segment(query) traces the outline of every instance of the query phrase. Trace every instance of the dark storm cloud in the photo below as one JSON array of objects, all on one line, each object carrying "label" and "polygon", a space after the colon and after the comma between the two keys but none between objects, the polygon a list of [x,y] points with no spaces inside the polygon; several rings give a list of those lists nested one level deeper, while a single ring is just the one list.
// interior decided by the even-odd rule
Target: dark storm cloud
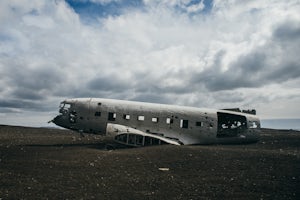
[{"label": "dark storm cloud", "polygon": [[274,38],[276,38],[282,40],[286,40],[290,41],[299,40],[300,38],[300,25],[298,21],[288,21],[278,26],[275,30],[273,34]]},{"label": "dark storm cloud", "polygon": [[113,74],[109,76],[98,77],[90,81],[89,81],[87,85],[88,89],[95,91],[108,91],[119,92],[123,92],[131,88],[132,87],[132,83],[130,80],[126,80],[126,81],[120,79],[120,76],[118,76]]},{"label": "dark storm cloud", "polygon": [[[3,62],[3,64],[10,67],[3,68],[2,72],[3,76],[2,83],[3,81],[3,87],[1,87],[1,93],[0,106],[3,112],[16,112],[16,110],[29,111],[48,111],[53,110],[56,105],[50,104],[52,103],[50,99],[52,98],[54,92],[60,88],[63,77],[58,70],[49,64],[42,63],[39,67],[32,67],[32,64],[24,59],[9,60],[11,61],[9,63]],[[21,64],[20,60],[24,61]]]},{"label": "dark storm cloud", "polygon": [[228,90],[245,87],[256,87],[262,85],[264,81],[260,79],[263,78],[259,76],[264,66],[265,56],[263,52],[255,52],[241,57],[234,63],[232,65],[227,71],[222,72],[221,69],[220,55],[217,55],[215,61],[214,65],[201,73],[200,79],[203,80],[203,84],[210,90],[215,91],[224,90]]},{"label": "dark storm cloud", "polygon": [[[139,93],[152,94],[150,93],[162,95],[167,94],[186,94],[195,91],[193,84],[187,84],[189,85],[185,84],[189,82],[191,75],[190,71],[180,69],[176,71],[174,70],[165,71],[165,72],[156,77],[156,74],[147,73],[137,74],[134,75],[135,84],[134,85],[135,91]],[[178,83],[180,80],[182,84]],[[167,80],[168,84],[165,84]]]},{"label": "dark storm cloud", "polygon": [[16,108],[31,107],[33,104],[29,102],[26,102],[26,103],[22,101],[17,100],[1,99],[0,101],[0,105],[1,107],[10,108]]},{"label": "dark storm cloud", "polygon": [[173,101],[166,96],[174,94],[172,95],[184,94],[192,91],[185,85],[177,86],[164,86],[162,83],[165,78],[171,77],[175,77],[180,78],[180,74],[170,72],[167,77],[161,77],[161,79],[156,81],[155,77],[144,74],[135,74],[133,79],[127,79],[123,80],[118,76],[112,75],[99,77],[92,80],[88,82],[86,86],[86,90],[90,91],[90,96],[109,97],[109,98],[126,99],[135,100],[139,101],[157,103],[170,103]]},{"label": "dark storm cloud", "polygon": [[168,104],[172,103],[172,100],[165,95],[158,94],[152,93],[146,94],[148,93],[143,93],[139,94],[133,98],[130,98],[130,100],[137,101],[145,102],[158,103]]},{"label": "dark storm cloud", "polygon": [[21,111],[19,110],[14,109],[16,108],[12,108],[0,107],[0,113],[21,113]]},{"label": "dark storm cloud", "polygon": [[[300,27],[296,23],[288,21],[275,29],[273,36],[268,43],[263,46],[259,46],[247,54],[240,56],[230,65],[228,70],[224,71],[220,71],[223,64],[222,60],[226,52],[222,51],[216,54],[213,65],[200,73],[192,75],[191,81],[192,84],[203,84],[208,90],[212,91],[231,90],[239,88],[246,88],[261,87],[261,86],[273,83],[279,83],[298,78],[300,77],[300,61],[299,56],[295,55],[300,51]],[[277,52],[276,49],[280,49]]]},{"label": "dark storm cloud", "polygon": [[277,82],[283,82],[292,79],[299,78],[300,76],[300,67],[299,63],[282,63],[282,68],[277,69],[272,72],[267,74],[264,78],[267,80]]},{"label": "dark storm cloud", "polygon": [[28,89],[37,90],[37,91],[45,89],[49,90],[53,89],[54,86],[61,82],[63,78],[61,74],[57,71],[51,69],[51,66],[40,66],[40,68],[36,69],[32,69],[20,66],[17,67],[19,68],[10,75],[11,79],[11,85],[13,85],[23,87]]},{"label": "dark storm cloud", "polygon": [[12,96],[16,97],[17,98],[24,99],[37,100],[41,100],[45,98],[46,97],[42,94],[39,94],[38,91],[36,91],[30,88],[19,87],[17,88],[12,92]]},{"label": "dark storm cloud", "polygon": [[15,111],[12,109],[18,109],[36,111],[49,111],[53,109],[54,107],[47,104],[48,103],[37,101],[31,101],[19,99],[13,99],[9,98],[5,99],[1,98],[3,99],[0,99],[0,106],[3,110],[12,111],[10,112]]},{"label": "dark storm cloud", "polygon": [[11,95],[16,98],[31,100],[39,100],[43,99],[52,94],[53,90],[58,89],[59,84],[63,82],[63,76],[56,70],[51,68],[51,66],[42,66],[37,69],[31,69],[25,66],[16,65],[10,68],[5,72],[7,75],[6,81]]},{"label": "dark storm cloud", "polygon": [[[141,80],[140,83],[142,83],[135,86],[135,91],[141,93],[149,94],[150,93],[162,95],[167,94],[184,94],[192,92],[194,87],[191,85],[175,85],[165,86],[160,84],[162,83],[152,81],[146,82],[144,81],[146,80]],[[176,82],[175,80],[174,82]]]},{"label": "dark storm cloud", "polygon": [[228,102],[237,103],[241,102],[245,100],[245,96],[242,94],[238,92],[230,91],[219,91],[221,92],[213,93],[213,98],[218,102]]}]

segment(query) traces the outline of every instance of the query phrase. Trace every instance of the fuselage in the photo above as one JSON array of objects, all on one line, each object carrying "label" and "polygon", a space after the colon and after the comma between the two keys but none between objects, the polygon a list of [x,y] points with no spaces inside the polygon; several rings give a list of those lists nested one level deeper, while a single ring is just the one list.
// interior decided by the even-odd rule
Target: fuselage
[{"label": "fuselage", "polygon": [[[136,144],[145,144],[148,137],[160,140],[169,143],[175,142],[178,144],[183,144],[187,145],[198,144],[229,143],[233,143],[254,142],[258,140],[259,136],[260,120],[254,115],[238,112],[213,109],[206,109],[190,107],[160,104],[118,100],[95,98],[80,98],[76,99],[68,99],[62,102],[60,106],[60,115],[54,118],[53,122],[59,126],[78,131],[88,133],[99,134],[111,137],[118,142],[130,145],[130,135],[134,135],[135,140],[131,146],[145,146]],[[124,134],[126,134],[126,139],[122,138]]]}]

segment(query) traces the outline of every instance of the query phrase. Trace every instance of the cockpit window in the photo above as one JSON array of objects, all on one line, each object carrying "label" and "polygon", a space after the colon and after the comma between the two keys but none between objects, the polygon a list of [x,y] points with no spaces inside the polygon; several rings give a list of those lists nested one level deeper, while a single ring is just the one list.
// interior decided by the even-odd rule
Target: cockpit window
[{"label": "cockpit window", "polygon": [[66,108],[67,109],[71,107],[71,104],[62,102],[60,105],[60,108]]},{"label": "cockpit window", "polygon": [[71,104],[62,102],[60,105],[60,111],[59,109],[60,113],[65,113],[69,112],[70,108],[71,108]]}]

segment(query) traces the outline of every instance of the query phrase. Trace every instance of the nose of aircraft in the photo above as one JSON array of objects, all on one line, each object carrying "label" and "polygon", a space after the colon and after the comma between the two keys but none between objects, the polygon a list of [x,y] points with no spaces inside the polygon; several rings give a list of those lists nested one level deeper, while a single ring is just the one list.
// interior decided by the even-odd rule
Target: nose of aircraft
[{"label": "nose of aircraft", "polygon": [[66,128],[68,127],[68,121],[66,117],[67,116],[61,115],[59,115],[55,117],[52,121],[53,123],[59,126]]}]

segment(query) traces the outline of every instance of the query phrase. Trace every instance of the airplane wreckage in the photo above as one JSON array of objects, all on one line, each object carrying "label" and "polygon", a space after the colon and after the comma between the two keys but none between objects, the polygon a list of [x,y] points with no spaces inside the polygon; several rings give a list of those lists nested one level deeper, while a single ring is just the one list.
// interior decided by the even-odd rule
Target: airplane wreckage
[{"label": "airplane wreckage", "polygon": [[50,121],[62,127],[84,133],[99,134],[110,138],[119,144],[136,147],[165,144],[182,145],[209,144],[232,144],[256,142],[259,138],[260,121],[256,114],[255,110],[226,109],[222,110],[212,109],[205,109],[190,107],[149,103],[119,100],[96,98],[78,98],[76,99],[68,99],[60,103],[59,113],[60,114]]}]

